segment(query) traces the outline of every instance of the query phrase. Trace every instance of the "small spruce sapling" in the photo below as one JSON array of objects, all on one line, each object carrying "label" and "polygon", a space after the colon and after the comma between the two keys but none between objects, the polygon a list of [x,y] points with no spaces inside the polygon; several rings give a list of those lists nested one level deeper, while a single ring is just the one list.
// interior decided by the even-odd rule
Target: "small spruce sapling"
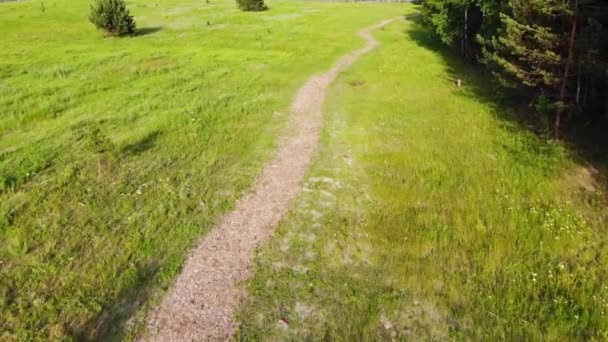
[{"label": "small spruce sapling", "polygon": [[136,32],[136,25],[134,20],[126,6],[126,2],[123,0],[96,0],[91,6],[91,10],[89,19],[98,29],[102,29],[109,35],[113,36],[134,35]]},{"label": "small spruce sapling", "polygon": [[237,3],[240,9],[244,11],[263,11],[267,9],[267,7],[264,2],[264,0],[237,0]]}]

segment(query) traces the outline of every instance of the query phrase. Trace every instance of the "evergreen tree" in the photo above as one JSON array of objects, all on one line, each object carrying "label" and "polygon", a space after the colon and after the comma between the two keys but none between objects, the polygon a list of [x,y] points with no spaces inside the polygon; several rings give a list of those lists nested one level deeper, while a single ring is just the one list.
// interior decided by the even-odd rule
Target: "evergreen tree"
[{"label": "evergreen tree", "polygon": [[460,50],[464,58],[476,57],[494,73],[502,84],[528,91],[531,97],[537,97],[537,109],[554,117],[554,134],[558,138],[564,113],[575,113],[589,120],[603,116],[608,117],[608,37],[608,0],[423,0],[422,13],[425,20],[444,43]]},{"label": "evergreen tree", "polygon": [[264,0],[237,0],[237,3],[240,9],[244,11],[263,11],[267,9],[267,7],[264,2]]},{"label": "evergreen tree", "polygon": [[546,96],[554,100],[555,116],[555,135],[559,138],[561,119],[567,104],[568,79],[570,75],[574,56],[574,44],[577,31],[576,0],[510,0],[509,5],[509,12],[500,14],[502,26],[497,34],[488,41],[480,39],[484,46],[483,61],[494,69],[500,80],[506,85],[516,86],[521,84],[534,89],[538,89]]},{"label": "evergreen tree", "polygon": [[97,28],[105,30],[110,35],[118,36],[125,35],[132,35],[136,33],[136,25],[134,20],[126,6],[125,0],[96,0],[96,2],[92,4],[89,19]]},{"label": "evergreen tree", "polygon": [[474,39],[481,25],[481,13],[478,4],[478,0],[428,0],[423,3],[423,8],[424,16],[434,29],[439,38],[446,44],[454,46],[460,46],[462,56],[470,56],[471,43],[475,43]]}]

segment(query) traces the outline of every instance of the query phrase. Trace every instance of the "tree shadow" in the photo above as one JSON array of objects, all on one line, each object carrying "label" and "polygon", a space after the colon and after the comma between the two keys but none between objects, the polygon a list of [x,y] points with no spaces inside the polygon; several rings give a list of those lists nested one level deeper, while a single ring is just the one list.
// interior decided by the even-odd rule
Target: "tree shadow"
[{"label": "tree shadow", "polygon": [[[458,93],[472,97],[488,105],[497,117],[501,119],[509,130],[528,130],[540,136],[547,136],[547,127],[533,109],[528,96],[530,89],[511,90],[499,86],[490,72],[480,64],[465,61],[455,50],[443,44],[432,32],[418,12],[405,16],[405,20],[410,21],[413,25],[404,32],[408,38],[420,46],[437,53],[446,62],[449,81],[456,83],[459,78],[464,82],[463,87],[458,89]],[[562,134],[562,143],[571,157],[579,164],[598,170],[595,174],[595,180],[603,189],[608,189],[608,132],[608,122],[596,122],[592,125],[586,125],[572,121]]]},{"label": "tree shadow", "polygon": [[116,297],[113,302],[105,306],[98,315],[90,319],[81,326],[76,329],[72,329],[69,333],[70,337],[77,341],[121,341],[125,339],[125,335],[129,321],[148,300],[151,294],[150,290],[160,267],[158,263],[154,262],[139,268],[138,267],[135,277],[136,280],[135,285],[125,290]]},{"label": "tree shadow", "polygon": [[597,172],[595,174],[595,180],[599,183],[601,183],[608,192],[608,124],[604,121],[599,123],[589,124],[580,122],[567,128],[564,134],[567,141],[575,152],[573,155],[580,164],[588,165],[591,169],[595,168]]},{"label": "tree shadow", "polygon": [[157,26],[155,27],[148,27],[138,28],[136,32],[135,36],[143,36],[153,34],[163,29],[163,27]]},{"label": "tree shadow", "polygon": [[132,156],[140,154],[154,147],[157,140],[163,133],[159,131],[153,131],[134,143],[125,146],[120,150],[124,155],[128,155]]}]

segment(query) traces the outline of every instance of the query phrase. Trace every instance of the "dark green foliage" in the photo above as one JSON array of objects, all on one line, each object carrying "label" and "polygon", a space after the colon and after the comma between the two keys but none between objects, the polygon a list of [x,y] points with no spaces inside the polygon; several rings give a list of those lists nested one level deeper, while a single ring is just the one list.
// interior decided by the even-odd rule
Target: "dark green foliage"
[{"label": "dark green foliage", "polygon": [[267,9],[267,7],[264,2],[264,0],[237,0],[237,3],[240,9],[244,11],[263,11]]},{"label": "dark green foliage", "polygon": [[507,0],[427,0],[423,2],[423,15],[426,21],[433,27],[434,31],[443,42],[449,45],[461,47],[463,55],[469,56],[472,53],[479,53],[476,38],[478,36],[488,38],[493,36],[500,26],[500,11],[506,7]]},{"label": "dark green foliage", "polygon": [[85,123],[80,124],[73,128],[73,132],[77,142],[81,143],[87,150],[94,153],[98,153],[111,152],[115,150],[115,147],[111,140],[101,131],[98,124],[85,122]]},{"label": "dark green foliage", "polygon": [[480,40],[485,46],[483,53],[483,61],[489,65],[494,66],[503,72],[497,74],[504,84],[515,84],[520,83],[526,86],[537,88],[549,93],[558,91],[561,78],[560,71],[562,67],[563,60],[562,56],[563,42],[567,40],[563,32],[556,31],[555,27],[558,22],[557,18],[572,15],[572,9],[568,6],[567,1],[562,1],[558,7],[554,2],[551,6],[547,2],[539,1],[533,1],[511,0],[509,14],[501,13],[501,27],[496,35],[487,40],[480,36]]},{"label": "dark green foliage", "polygon": [[583,25],[577,43],[578,56],[576,69],[576,77],[572,80],[574,92],[573,101],[579,113],[583,114],[584,120],[608,119],[608,78],[608,2],[604,0],[579,0],[579,8],[581,19]]},{"label": "dark green foliage", "polygon": [[552,101],[553,115],[555,119],[555,135],[559,136],[561,120],[577,116],[589,119],[597,118],[608,112],[605,98],[608,93],[607,67],[608,61],[608,2],[600,0],[425,0],[423,4],[423,16],[443,43],[459,48],[464,58],[480,60],[495,75],[502,85],[526,90],[532,100],[542,94],[544,101]]},{"label": "dark green foliage", "polygon": [[474,0],[428,0],[423,3],[423,12],[427,20],[434,28],[436,33],[443,42],[449,45],[455,44],[462,36],[464,31],[463,20],[463,14],[466,8],[472,4]]},{"label": "dark green foliage", "polygon": [[107,34],[115,36],[132,35],[136,33],[136,23],[126,7],[126,2],[123,0],[96,0],[94,4],[91,5],[91,11],[89,19],[97,28],[104,30]]},{"label": "dark green foliage", "polygon": [[423,8],[424,18],[429,22],[440,39],[446,44],[453,46],[459,46],[462,55],[467,58],[474,57],[477,46],[475,38],[482,28],[483,18],[488,16],[493,8],[490,3],[486,4],[477,0],[428,0],[423,3]]},{"label": "dark green foliage", "polygon": [[[509,13],[500,13],[502,27],[495,36],[491,38],[490,42],[485,42],[486,48],[483,53],[483,61],[501,72],[495,73],[504,84],[519,84],[539,90],[543,94],[548,94],[555,102],[555,136],[559,137],[562,116],[565,110],[568,79],[573,60],[573,47],[576,31],[576,3],[570,0],[541,1],[517,0],[510,0]],[[479,40],[484,42],[483,38]]]}]

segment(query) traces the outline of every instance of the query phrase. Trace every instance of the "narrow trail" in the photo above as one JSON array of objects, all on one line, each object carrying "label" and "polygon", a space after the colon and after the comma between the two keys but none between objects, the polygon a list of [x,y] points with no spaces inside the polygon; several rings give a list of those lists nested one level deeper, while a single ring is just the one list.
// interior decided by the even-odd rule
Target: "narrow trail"
[{"label": "narrow trail", "polygon": [[181,273],[159,307],[148,316],[148,334],[142,340],[151,341],[178,341],[227,340],[231,338],[237,325],[232,319],[235,309],[245,296],[244,286],[250,277],[254,249],[271,235],[274,228],[287,211],[290,202],[299,192],[299,185],[316,150],[322,123],[322,108],[328,87],[339,74],[355,62],[358,58],[376,48],[380,44],[372,35],[372,31],[387,25],[398,18],[392,18],[357,33],[367,45],[344,56],[327,72],[311,77],[298,92],[292,104],[292,116],[289,122],[295,133],[281,139],[276,156],[265,168],[252,191],[237,202],[235,210],[226,216],[201,242],[191,253]]}]

